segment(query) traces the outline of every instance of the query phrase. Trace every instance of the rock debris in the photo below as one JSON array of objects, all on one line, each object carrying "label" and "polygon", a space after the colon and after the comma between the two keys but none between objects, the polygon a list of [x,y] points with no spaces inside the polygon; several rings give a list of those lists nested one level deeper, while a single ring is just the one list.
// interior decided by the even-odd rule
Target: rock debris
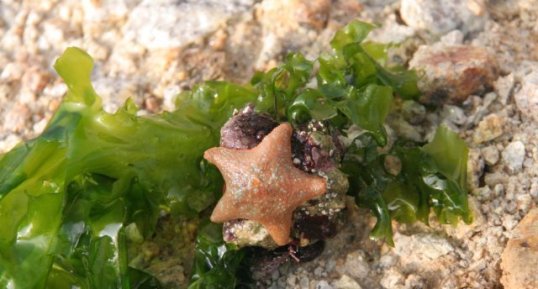
[{"label": "rock debris", "polygon": [[[413,102],[402,105],[401,114],[389,116],[389,134],[419,141],[428,140],[438,124],[444,123],[460,133],[476,156],[470,159],[470,205],[474,213],[474,224],[453,226],[439,225],[433,217],[429,224],[394,225],[396,248],[391,248],[382,242],[369,240],[368,233],[375,221],[368,211],[354,207],[349,200],[349,221],[340,234],[327,242],[324,252],[316,260],[296,266],[284,266],[259,287],[266,288],[361,288],[365,289],[458,288],[536,288],[536,274],[525,273],[536,268],[536,229],[536,217],[517,225],[538,202],[538,70],[538,7],[533,0],[498,1],[474,0],[439,1],[399,0],[335,0],[294,1],[272,0],[203,1],[75,0],[4,1],[0,5],[0,153],[9,150],[19,142],[36,136],[42,131],[67,90],[50,66],[67,46],[79,46],[95,57],[97,67],[93,77],[94,84],[108,111],[115,111],[129,96],[148,113],[174,109],[174,96],[202,80],[219,79],[247,82],[254,71],[274,67],[290,51],[299,51],[311,58],[328,49],[328,42],[337,29],[356,17],[379,24],[383,33],[374,32],[371,38],[384,42],[397,41],[401,43],[389,53],[389,63],[408,64],[428,72],[422,80],[429,92],[423,101],[428,105]],[[166,268],[171,286],[185,286],[189,267],[176,265]],[[166,250],[171,255],[158,257],[173,260],[174,250]],[[436,69],[432,63],[442,63],[446,69]]]}]

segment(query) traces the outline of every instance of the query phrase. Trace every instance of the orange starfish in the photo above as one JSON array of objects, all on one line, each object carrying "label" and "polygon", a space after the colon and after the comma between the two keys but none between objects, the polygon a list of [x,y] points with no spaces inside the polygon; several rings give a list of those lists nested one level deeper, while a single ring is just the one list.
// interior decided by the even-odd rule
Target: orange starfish
[{"label": "orange starfish", "polygon": [[225,192],[217,204],[211,216],[211,222],[223,222],[236,219],[247,219],[259,222],[265,227],[277,245],[284,245],[289,242],[293,211],[301,204],[326,192],[326,180],[321,177],[308,174],[296,168],[292,163],[291,142],[292,128],[290,124],[285,123],[278,126],[255,147],[251,149],[234,149],[219,147],[208,149],[204,154],[204,158],[216,165],[221,172],[225,181]]}]

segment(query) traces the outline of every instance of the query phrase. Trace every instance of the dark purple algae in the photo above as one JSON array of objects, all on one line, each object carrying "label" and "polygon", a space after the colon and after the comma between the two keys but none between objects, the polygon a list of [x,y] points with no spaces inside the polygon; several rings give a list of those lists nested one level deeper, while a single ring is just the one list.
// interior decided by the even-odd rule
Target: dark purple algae
[{"label": "dark purple algae", "polygon": [[251,270],[253,273],[253,278],[256,280],[262,280],[267,278],[282,265],[283,265],[291,261],[300,263],[312,261],[322,253],[325,246],[325,241],[318,241],[305,247],[300,247],[292,243],[286,246],[283,246],[273,250],[269,250],[258,247],[253,250],[253,256],[255,256],[252,261],[253,266]]},{"label": "dark purple algae", "polygon": [[308,172],[322,171],[331,169],[337,167],[340,163],[344,151],[343,146],[339,140],[337,134],[331,131],[321,122],[315,122],[313,121],[302,127],[297,128],[293,134],[292,143],[292,151],[295,159],[295,163],[297,167]]},{"label": "dark purple algae", "polygon": [[336,235],[338,227],[336,222],[326,215],[317,215],[311,216],[302,211],[298,211],[294,216],[294,220],[293,229],[297,234],[311,240],[320,240],[333,237]]},{"label": "dark purple algae", "polygon": [[223,147],[238,149],[249,149],[254,147],[260,143],[262,139],[274,129],[278,124],[268,115],[255,112],[253,106],[249,105],[240,112],[234,115],[221,129],[221,138],[220,145]]}]

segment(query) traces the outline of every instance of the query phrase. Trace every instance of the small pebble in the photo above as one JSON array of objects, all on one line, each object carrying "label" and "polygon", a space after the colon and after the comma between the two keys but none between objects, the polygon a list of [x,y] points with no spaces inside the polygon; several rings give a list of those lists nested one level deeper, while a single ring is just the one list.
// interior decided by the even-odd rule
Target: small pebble
[{"label": "small pebble", "polygon": [[310,280],[306,277],[302,277],[300,280],[300,288],[308,288],[309,286]]},{"label": "small pebble", "polygon": [[487,116],[479,123],[477,128],[474,133],[473,137],[473,141],[477,144],[487,142],[493,140],[498,137],[499,137],[504,133],[504,129],[506,121],[505,119],[497,114],[491,114]]},{"label": "small pebble", "polygon": [[333,289],[333,288],[327,281],[323,280],[321,282],[320,280],[316,286],[316,289]]},{"label": "small pebble", "polygon": [[486,147],[481,150],[483,158],[487,165],[492,166],[496,164],[498,162],[499,158],[499,152],[495,146],[491,145]]},{"label": "small pebble", "polygon": [[520,141],[514,141],[509,144],[502,153],[502,158],[505,164],[511,173],[515,173],[521,170],[525,156],[525,145]]}]

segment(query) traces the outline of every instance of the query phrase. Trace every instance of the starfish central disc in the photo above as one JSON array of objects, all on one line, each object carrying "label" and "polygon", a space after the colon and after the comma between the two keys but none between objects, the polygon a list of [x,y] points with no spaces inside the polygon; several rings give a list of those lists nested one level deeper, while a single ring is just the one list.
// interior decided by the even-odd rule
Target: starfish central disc
[{"label": "starfish central disc", "polygon": [[309,200],[324,194],[326,190],[326,180],[321,177],[309,174],[295,167],[292,162],[291,139],[293,130],[290,124],[284,123],[277,127],[269,134],[255,147],[251,149],[234,149],[219,147],[208,149],[204,154],[205,159],[217,166],[223,176],[226,186],[222,197],[217,204],[211,216],[212,222],[223,222],[238,219],[246,219],[256,221],[265,227],[277,245],[284,245],[289,243],[293,212],[298,206]]}]

